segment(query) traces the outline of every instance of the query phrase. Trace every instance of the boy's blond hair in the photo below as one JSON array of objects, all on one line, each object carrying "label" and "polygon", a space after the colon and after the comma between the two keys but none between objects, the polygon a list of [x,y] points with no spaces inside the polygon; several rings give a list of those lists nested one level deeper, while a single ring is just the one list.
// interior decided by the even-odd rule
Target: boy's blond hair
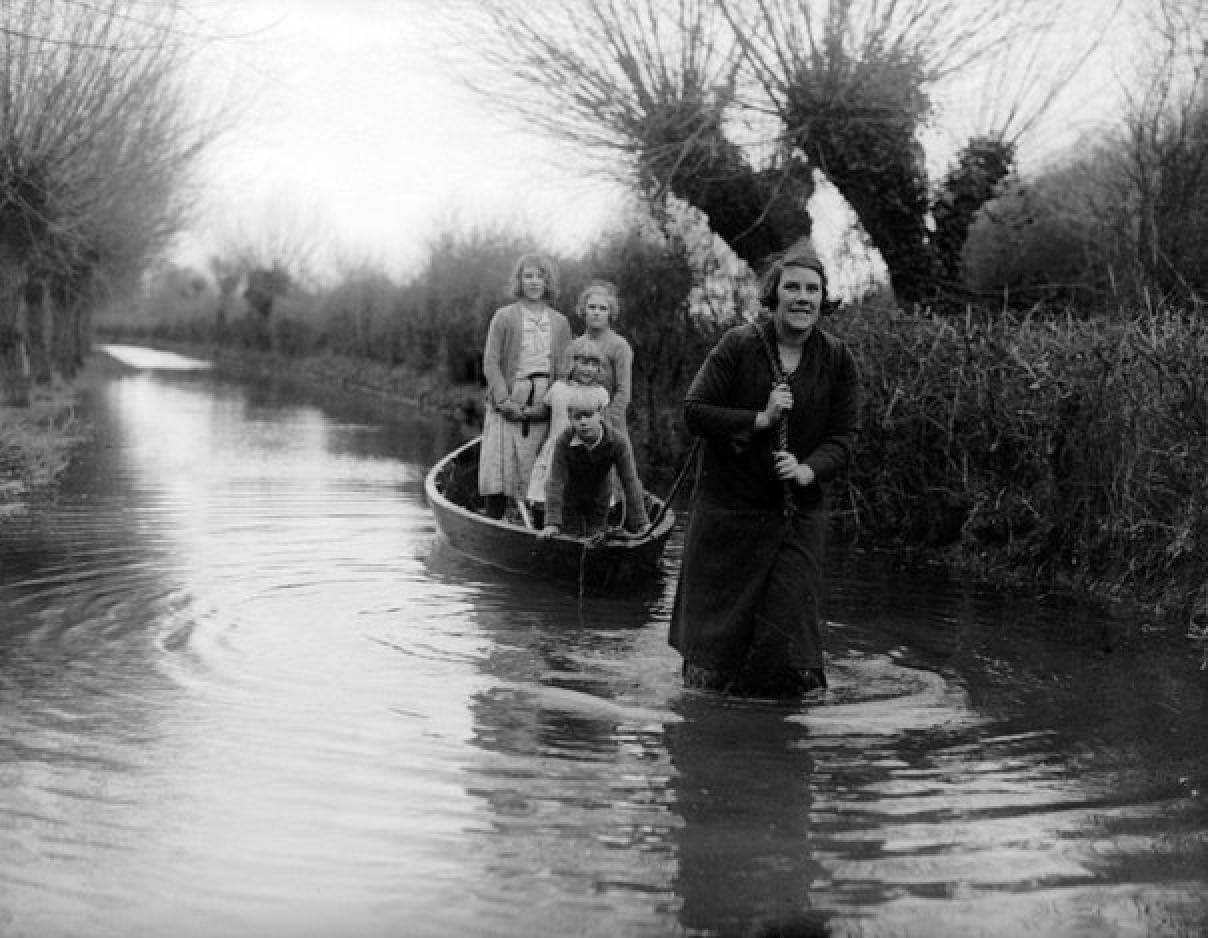
[{"label": "boy's blond hair", "polygon": [[566,407],[568,414],[579,410],[602,411],[604,407],[604,403],[598,394],[593,390],[571,387],[566,399]]}]

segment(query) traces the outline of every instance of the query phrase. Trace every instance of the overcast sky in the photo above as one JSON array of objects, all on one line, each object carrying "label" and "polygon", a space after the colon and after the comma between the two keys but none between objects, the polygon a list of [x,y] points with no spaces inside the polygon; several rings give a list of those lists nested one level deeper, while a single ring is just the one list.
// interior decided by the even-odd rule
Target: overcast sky
[{"label": "overcast sky", "polygon": [[221,35],[201,56],[199,90],[232,106],[238,122],[210,151],[203,168],[203,250],[209,247],[212,232],[263,224],[295,224],[327,234],[345,253],[370,258],[397,272],[409,269],[423,258],[427,241],[443,226],[514,221],[568,249],[585,242],[619,199],[617,187],[573,171],[573,156],[553,149],[545,139],[523,133],[491,111],[489,104],[458,84],[431,52],[431,24],[420,3],[407,0],[199,0],[197,5],[211,26],[221,13]]},{"label": "overcast sky", "polygon": [[[313,233],[315,241],[352,259],[369,259],[398,274],[413,270],[426,254],[427,241],[443,227],[499,222],[525,225],[554,248],[571,250],[588,242],[624,197],[618,186],[576,171],[574,153],[555,151],[543,137],[525,134],[453,79],[431,49],[442,41],[424,0],[192,0],[208,29],[224,37],[210,44],[199,60],[198,90],[209,99],[234,104],[236,123],[210,153],[202,173],[204,216],[184,258],[199,262],[225,232],[267,225]],[[937,153],[957,138],[996,92],[981,81],[967,83],[941,107],[942,124],[930,135]],[[1069,133],[1092,108],[1087,79],[1068,99],[1062,126]],[[1085,33],[1102,13],[1106,0],[1079,0],[1083,16],[1058,43]]]}]

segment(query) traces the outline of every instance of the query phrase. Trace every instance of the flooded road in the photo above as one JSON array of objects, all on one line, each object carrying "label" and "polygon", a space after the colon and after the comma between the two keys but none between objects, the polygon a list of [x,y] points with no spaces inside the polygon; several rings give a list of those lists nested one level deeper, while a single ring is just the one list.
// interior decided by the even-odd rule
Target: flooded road
[{"label": "flooded road", "polygon": [[821,702],[795,709],[683,691],[665,635],[680,538],[669,547],[666,577],[635,595],[579,598],[573,589],[495,573],[459,558],[439,541],[421,491],[424,469],[461,439],[450,424],[362,402],[307,402],[278,390],[225,383],[188,362],[160,360],[103,382],[85,404],[100,430],[55,501],[0,525],[0,936],[58,936],[806,936],[1200,936],[1208,930],[1208,681],[1187,644],[1093,620],[1087,612],[1028,604],[902,573],[871,557],[835,558],[829,691]]}]

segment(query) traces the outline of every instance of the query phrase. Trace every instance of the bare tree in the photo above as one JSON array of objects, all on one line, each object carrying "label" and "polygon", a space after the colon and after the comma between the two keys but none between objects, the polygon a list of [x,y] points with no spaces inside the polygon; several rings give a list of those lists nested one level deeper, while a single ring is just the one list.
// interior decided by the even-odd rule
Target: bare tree
[{"label": "bare tree", "polygon": [[237,292],[255,314],[255,340],[264,347],[272,347],[275,341],[271,320],[280,300],[302,286],[313,285],[319,258],[331,244],[331,224],[319,206],[302,206],[288,198],[277,196],[245,209],[241,219],[228,219],[219,237],[220,246],[209,263],[219,286],[216,328],[225,329]]},{"label": "bare tree", "polygon": [[1155,0],[1147,9],[1144,24],[1152,50],[1139,81],[1126,86],[1128,105],[1124,124],[1124,172],[1131,190],[1134,255],[1140,281],[1163,292],[1202,301],[1208,290],[1208,262],[1204,256],[1203,242],[1208,235],[1208,0]]},{"label": "bare tree", "polygon": [[241,274],[247,274],[256,269],[278,269],[285,272],[292,282],[303,284],[313,281],[320,261],[332,246],[332,223],[323,209],[315,204],[302,204],[288,196],[278,194],[258,201],[243,203],[238,217],[226,213],[223,224],[217,226],[218,254],[225,263]]},{"label": "bare tree", "polygon": [[[192,41],[176,3],[133,0],[13,0],[0,6],[0,331],[9,354],[0,353],[10,377],[31,337],[52,336],[52,347],[41,349],[59,371],[72,371],[87,345],[87,309],[101,291],[133,282],[145,264],[184,223],[188,201],[187,177],[194,161],[214,133],[214,123],[196,119],[182,80]],[[30,330],[26,305],[35,296],[37,315],[54,320],[49,327]]]},{"label": "bare tree", "polygon": [[454,7],[452,30],[465,37],[474,58],[463,63],[462,73],[471,87],[494,100],[502,100],[527,124],[575,145],[581,152],[601,158],[600,168],[613,173],[619,154],[627,163],[622,173],[677,161],[682,142],[710,136],[731,100],[738,59],[724,20],[711,0],[572,0],[556,4],[534,4],[511,0],[480,0],[470,6]]},{"label": "bare tree", "polygon": [[1025,30],[1012,30],[1005,41],[987,50],[953,81],[942,81],[937,98],[942,99],[960,90],[968,102],[962,118],[948,121],[962,139],[982,138],[996,140],[1017,149],[1038,134],[1067,143],[1076,127],[1076,114],[1103,97],[1101,84],[1078,85],[1076,80],[1105,48],[1105,40],[1120,27],[1125,0],[1111,0],[1090,4],[1073,0],[1056,0],[1043,11],[1042,19]]},{"label": "bare tree", "polygon": [[454,31],[466,37],[474,58],[459,65],[470,86],[495,102],[504,101],[525,124],[572,145],[598,169],[633,183],[653,204],[671,190],[708,214],[714,228],[748,259],[757,260],[810,229],[805,204],[812,192],[812,173],[786,150],[773,146],[769,159],[755,166],[749,149],[736,143],[730,132],[741,56],[715,0],[567,0],[558,4],[535,5],[514,0],[480,0],[471,6],[454,7]]}]

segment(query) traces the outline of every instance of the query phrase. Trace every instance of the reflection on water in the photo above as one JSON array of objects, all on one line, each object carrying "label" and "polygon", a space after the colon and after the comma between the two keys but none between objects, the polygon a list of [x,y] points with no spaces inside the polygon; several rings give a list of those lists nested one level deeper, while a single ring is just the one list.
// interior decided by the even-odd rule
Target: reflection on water
[{"label": "reflection on water", "polygon": [[116,344],[110,344],[99,347],[103,353],[133,368],[163,371],[188,371],[207,370],[213,366],[210,362],[175,353],[141,347]]},{"label": "reflection on water", "polygon": [[639,935],[1200,935],[1208,923],[1208,822],[1205,683],[1186,649],[1094,619],[1065,639],[1073,613],[901,575],[873,558],[836,558],[830,689],[821,703],[796,709],[682,691],[665,634],[679,541],[669,549],[667,577],[629,596],[580,598],[570,588],[494,573],[443,549],[422,498],[423,470],[459,440],[457,428],[378,406],[305,402],[272,388],[227,386],[202,369],[160,370],[144,364],[103,386],[88,406],[102,431],[56,503],[0,526],[0,935]]},{"label": "reflection on water", "polygon": [[823,875],[812,834],[816,767],[808,742],[808,731],[769,705],[724,705],[703,696],[681,702],[682,723],[668,730],[668,746],[676,772],[674,809],[682,821],[674,840],[678,862],[676,888],[683,901],[679,921],[691,933],[823,935],[827,914],[812,907],[815,884]]}]

